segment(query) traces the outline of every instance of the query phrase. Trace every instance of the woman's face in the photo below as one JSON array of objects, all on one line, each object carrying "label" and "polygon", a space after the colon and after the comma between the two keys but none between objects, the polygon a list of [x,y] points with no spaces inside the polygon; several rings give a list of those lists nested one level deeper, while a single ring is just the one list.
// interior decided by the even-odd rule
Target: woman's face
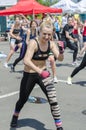
[{"label": "woman's face", "polygon": [[15,22],[18,24],[20,24],[20,20],[19,17],[16,17]]},{"label": "woman's face", "polygon": [[53,32],[53,30],[52,29],[47,27],[43,27],[40,32],[40,38],[41,38],[43,42],[49,42],[47,41],[51,40]]},{"label": "woman's face", "polygon": [[37,25],[36,22],[33,21],[31,25],[31,28],[36,29]]}]

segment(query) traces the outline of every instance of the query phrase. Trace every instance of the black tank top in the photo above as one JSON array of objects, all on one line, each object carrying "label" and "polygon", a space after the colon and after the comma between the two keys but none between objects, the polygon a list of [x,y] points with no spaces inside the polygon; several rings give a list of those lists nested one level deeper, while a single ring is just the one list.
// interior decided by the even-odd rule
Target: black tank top
[{"label": "black tank top", "polygon": [[34,54],[32,58],[34,60],[45,60],[49,57],[50,49],[50,42],[48,42],[48,46],[47,51],[41,51],[41,49],[40,49],[38,41],[35,39],[34,40],[36,41],[38,48],[38,49]]},{"label": "black tank top", "polygon": [[30,35],[30,39],[32,39],[36,38],[36,29],[34,34],[33,36],[31,31]]},{"label": "black tank top", "polygon": [[20,29],[14,29],[13,32],[13,34],[17,34],[20,33]]}]

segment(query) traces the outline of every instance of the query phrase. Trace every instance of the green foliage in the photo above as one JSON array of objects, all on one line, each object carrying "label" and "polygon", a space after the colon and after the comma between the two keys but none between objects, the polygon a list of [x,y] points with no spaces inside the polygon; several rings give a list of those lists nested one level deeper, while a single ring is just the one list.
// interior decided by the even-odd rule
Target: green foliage
[{"label": "green foliage", "polygon": [[35,0],[41,4],[45,5],[46,6],[50,6],[58,2],[58,0]]}]

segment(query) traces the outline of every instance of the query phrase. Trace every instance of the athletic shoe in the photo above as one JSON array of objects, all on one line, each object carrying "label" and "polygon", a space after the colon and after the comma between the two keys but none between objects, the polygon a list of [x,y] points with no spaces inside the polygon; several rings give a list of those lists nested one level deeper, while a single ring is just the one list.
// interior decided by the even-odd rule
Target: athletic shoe
[{"label": "athletic shoe", "polygon": [[67,82],[67,84],[71,85],[72,83],[72,78],[70,77],[68,77]]},{"label": "athletic shoe", "polygon": [[53,78],[53,82],[55,83],[58,83],[58,80],[56,76]]},{"label": "athletic shoe", "polygon": [[8,68],[8,65],[5,61],[4,66],[6,68]]},{"label": "athletic shoe", "polygon": [[2,52],[0,52],[0,58],[6,58],[8,56]]},{"label": "athletic shoe", "polygon": [[72,66],[78,66],[79,65],[77,61],[76,61],[72,63]]},{"label": "athletic shoe", "polygon": [[57,130],[64,130],[62,129],[64,128],[61,127],[57,128]]},{"label": "athletic shoe", "polygon": [[29,96],[28,100],[30,101],[28,102],[34,103],[38,100],[34,97],[33,96]]},{"label": "athletic shoe", "polygon": [[11,71],[14,72],[15,72],[15,68],[12,64],[11,66]]},{"label": "athletic shoe", "polygon": [[13,115],[10,126],[13,127],[17,127],[18,116]]}]

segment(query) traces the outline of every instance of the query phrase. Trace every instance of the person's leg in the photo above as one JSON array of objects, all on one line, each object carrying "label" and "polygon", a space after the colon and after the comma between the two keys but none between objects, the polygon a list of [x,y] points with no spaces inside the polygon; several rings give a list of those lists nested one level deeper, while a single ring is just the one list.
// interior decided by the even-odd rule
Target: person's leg
[{"label": "person's leg", "polygon": [[82,48],[80,52],[80,56],[82,56],[86,49],[86,42],[84,42],[84,46]]},{"label": "person's leg", "polygon": [[26,44],[22,44],[22,48],[21,48],[19,57],[15,59],[15,60],[11,67],[11,71],[15,72],[13,71],[15,71],[15,67],[18,63],[19,62],[24,58],[26,51],[26,47],[27,49]]},{"label": "person's leg", "polygon": [[56,65],[53,53],[52,55],[50,55],[48,59],[50,62],[51,67],[52,71],[53,78],[53,82],[56,83],[58,82],[56,75]]},{"label": "person's leg", "polygon": [[17,64],[19,62],[23,59],[19,56],[20,57],[16,58],[14,62],[11,66],[11,71],[14,72],[15,72],[15,67]]},{"label": "person's leg", "polygon": [[52,116],[53,116],[56,127],[57,130],[63,130],[62,125],[61,117],[60,112],[60,108],[57,101],[56,95],[56,91],[54,85],[52,81],[52,79],[53,78],[49,77],[45,79],[41,79],[43,78],[39,77],[39,82],[38,83],[45,94],[48,99],[50,106]]},{"label": "person's leg", "polygon": [[10,52],[9,52],[5,62],[4,65],[4,67],[8,68],[8,63],[10,59],[14,53],[15,43],[15,39],[11,39],[10,44]]},{"label": "person's leg", "polygon": [[69,78],[68,76],[67,82],[68,84],[72,84],[72,78],[81,70],[85,67],[86,67],[86,52],[85,54],[80,65],[74,69],[70,76]]},{"label": "person's leg", "polygon": [[57,32],[56,33],[58,37],[58,40],[62,39],[60,37],[60,32],[59,31]]},{"label": "person's leg", "polygon": [[19,98],[15,106],[15,108],[11,122],[10,126],[11,124],[11,127],[16,127],[17,126],[17,122],[19,114],[22,108],[28,99],[28,97],[30,94],[32,90],[35,85],[36,82],[35,79],[34,75],[29,73],[29,74],[25,72],[24,73],[23,77],[21,81],[20,88]]},{"label": "person's leg", "polygon": [[80,65],[74,69],[74,70],[71,75],[71,79],[72,78],[81,70],[85,67],[86,67],[86,52],[85,54]]},{"label": "person's leg", "polygon": [[73,55],[73,62],[75,62],[77,57],[78,51],[78,46],[76,42],[72,43],[73,42],[68,42],[67,45],[67,47],[71,49],[72,50],[74,50]]}]

